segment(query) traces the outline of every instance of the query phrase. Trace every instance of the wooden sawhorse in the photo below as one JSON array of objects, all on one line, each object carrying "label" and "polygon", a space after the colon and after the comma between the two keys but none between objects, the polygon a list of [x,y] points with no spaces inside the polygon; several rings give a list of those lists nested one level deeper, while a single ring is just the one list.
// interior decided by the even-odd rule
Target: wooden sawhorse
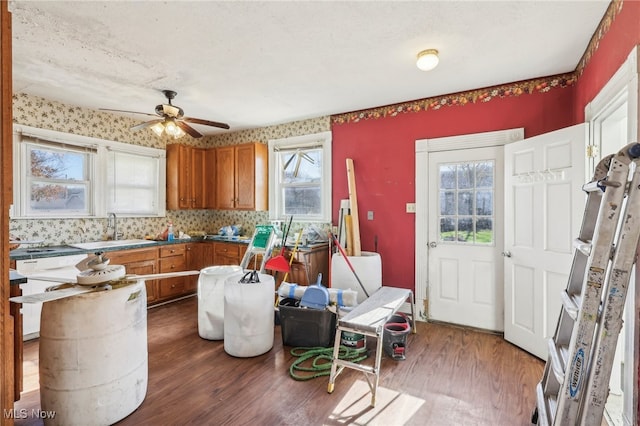
[{"label": "wooden sawhorse", "polygon": [[[412,290],[383,286],[341,319],[339,317],[335,337],[330,377],[328,387],[328,393],[333,393],[335,380],[345,367],[363,372],[372,394],[371,406],[374,407],[378,384],[383,347],[383,337],[384,327],[387,322],[402,306],[405,302],[409,302],[411,307],[412,333],[416,333],[415,308],[414,296]],[[367,366],[339,359],[342,331],[361,334],[377,338],[374,367]],[[373,375],[373,382],[370,380]]]}]

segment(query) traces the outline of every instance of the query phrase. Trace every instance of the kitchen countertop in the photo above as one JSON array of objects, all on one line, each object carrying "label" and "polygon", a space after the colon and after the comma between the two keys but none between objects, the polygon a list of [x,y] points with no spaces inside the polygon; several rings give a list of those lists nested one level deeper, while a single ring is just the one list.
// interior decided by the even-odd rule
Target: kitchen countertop
[{"label": "kitchen countertop", "polygon": [[24,276],[20,274],[16,271],[12,269],[10,269],[10,285],[19,285],[27,282],[27,277]]},{"label": "kitchen countertop", "polygon": [[[143,248],[149,248],[167,245],[201,242],[206,240],[201,237],[196,238],[184,239],[176,239],[172,241],[156,241],[139,244],[131,244],[124,246],[105,247],[98,250],[89,250],[77,248],[65,245],[38,247],[20,248],[11,250],[9,256],[10,260],[22,260],[83,254],[92,254],[98,251],[105,252]],[[205,239],[208,241],[216,241],[235,242],[239,244],[247,244],[249,240],[246,241],[239,238],[216,236],[214,237]]]},{"label": "kitchen countertop", "polygon": [[[9,256],[10,260],[24,260],[82,254],[92,254],[99,250],[89,250],[77,248],[65,245],[53,246],[21,248],[11,250]],[[227,242],[248,245],[252,238],[233,236],[207,235],[203,237],[193,237],[189,239],[176,239],[172,241],[156,241],[139,244],[131,244],[124,246],[103,247],[99,251],[105,252],[136,249],[139,248],[149,248],[167,245],[178,244],[204,242]],[[314,248],[318,246],[326,246],[327,242],[305,246],[298,246],[298,250],[306,250]],[[290,244],[287,244],[287,249],[294,246]]]}]

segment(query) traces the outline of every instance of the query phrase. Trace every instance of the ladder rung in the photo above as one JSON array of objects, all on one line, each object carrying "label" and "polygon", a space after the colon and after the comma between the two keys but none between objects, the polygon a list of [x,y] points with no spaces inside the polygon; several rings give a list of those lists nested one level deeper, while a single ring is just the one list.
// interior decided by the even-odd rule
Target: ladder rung
[{"label": "ladder rung", "polygon": [[536,387],[536,397],[537,401],[536,405],[538,410],[538,420],[537,422],[538,426],[548,426],[552,424],[553,414],[557,405],[556,400],[553,396],[548,396],[544,394],[542,383],[539,383]]},{"label": "ladder rung", "polygon": [[592,245],[591,241],[583,241],[579,239],[575,239],[573,243],[573,247],[577,250],[584,254],[584,255],[589,256],[591,252]]},{"label": "ladder rung", "polygon": [[561,346],[557,346],[555,341],[553,339],[549,339],[547,343],[548,343],[549,360],[551,361],[552,372],[556,379],[559,384],[563,384],[565,372],[566,359],[568,355],[568,347]]},{"label": "ladder rung", "polygon": [[580,299],[579,301],[580,296],[576,295],[570,296],[566,291],[562,291],[561,295],[561,299],[562,303],[564,309],[574,321],[577,319],[577,315],[580,307]]},{"label": "ladder rung", "polygon": [[[602,180],[594,181],[584,184],[582,188],[587,193],[591,192],[600,191],[604,191],[606,187],[612,187],[617,188],[622,186],[622,183],[614,181],[609,181],[604,179]],[[627,186],[625,184],[625,189]]]}]

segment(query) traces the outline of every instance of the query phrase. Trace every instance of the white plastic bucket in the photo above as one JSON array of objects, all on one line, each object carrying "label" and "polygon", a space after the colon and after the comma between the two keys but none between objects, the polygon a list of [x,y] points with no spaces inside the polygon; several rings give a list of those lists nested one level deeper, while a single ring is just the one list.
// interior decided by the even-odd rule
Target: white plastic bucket
[{"label": "white plastic bucket", "polygon": [[258,274],[260,283],[238,283],[244,274],[240,273],[227,278],[225,283],[224,304],[224,350],[230,355],[238,357],[252,357],[266,353],[273,347],[274,337],[274,315],[275,285],[273,276],[265,274]]},{"label": "white plastic bucket", "polygon": [[199,336],[205,339],[214,340],[220,340],[224,338],[224,291],[226,279],[230,276],[242,272],[242,267],[234,265],[221,265],[217,266],[213,266],[202,269],[199,276],[197,293],[198,297],[198,328]]},{"label": "white plastic bucket", "polygon": [[88,293],[44,303],[41,318],[39,349],[40,395],[42,412],[55,412],[55,417],[47,420],[47,424],[58,425],[102,425],[113,424],[131,414],[143,401],[146,395],[148,375],[147,331],[147,311],[146,290],[144,280],[138,280],[134,284],[111,290]]},{"label": "white plastic bucket", "polygon": [[[363,252],[361,256],[347,256],[348,259],[366,290],[369,296],[382,286],[382,271],[381,258],[379,254],[374,252]],[[348,289],[354,290],[358,293],[357,298],[357,304],[362,303],[367,297],[351,269],[343,257],[338,252],[332,256],[331,265],[331,288]]]}]

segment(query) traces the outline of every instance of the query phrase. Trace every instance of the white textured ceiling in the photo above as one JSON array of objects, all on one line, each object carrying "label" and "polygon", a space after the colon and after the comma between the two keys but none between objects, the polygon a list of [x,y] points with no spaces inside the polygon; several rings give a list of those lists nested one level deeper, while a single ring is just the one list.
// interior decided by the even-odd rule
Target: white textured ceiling
[{"label": "white textured ceiling", "polygon": [[[23,92],[72,105],[96,109],[107,108],[154,113],[155,105],[166,102],[160,89],[171,89],[179,92],[173,103],[182,107],[188,116],[229,123],[232,131],[289,122],[567,72],[574,70],[610,1],[606,0],[570,1],[327,1],[54,1],[11,0],[9,7],[13,17],[13,92]],[[415,67],[416,52],[432,47],[440,51],[440,64],[434,71],[422,72]],[[228,131],[211,127],[193,126],[207,135]],[[128,115],[141,121],[151,118],[143,115]]]}]

